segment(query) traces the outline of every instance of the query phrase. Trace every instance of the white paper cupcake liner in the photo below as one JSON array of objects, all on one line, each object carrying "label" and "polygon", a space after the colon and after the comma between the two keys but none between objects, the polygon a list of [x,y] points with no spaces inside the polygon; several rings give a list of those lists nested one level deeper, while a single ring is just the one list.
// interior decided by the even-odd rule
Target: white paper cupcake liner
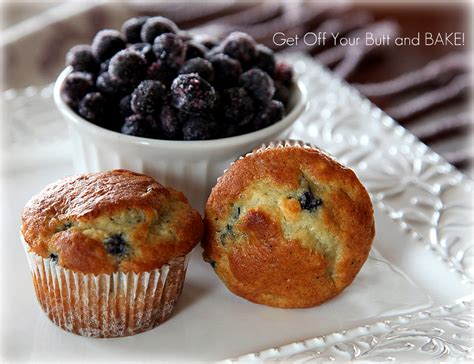
[{"label": "white paper cupcake liner", "polygon": [[29,250],[29,245],[22,239],[29,263],[36,294],[40,306],[50,319],[58,326],[67,331],[89,337],[119,337],[128,336],[152,329],[167,319],[171,313],[181,293],[190,254],[182,257],[174,258],[160,268],[145,272],[137,273],[131,272],[127,273],[121,272],[95,275],[76,272],[60,266],[50,259],[45,259]]}]

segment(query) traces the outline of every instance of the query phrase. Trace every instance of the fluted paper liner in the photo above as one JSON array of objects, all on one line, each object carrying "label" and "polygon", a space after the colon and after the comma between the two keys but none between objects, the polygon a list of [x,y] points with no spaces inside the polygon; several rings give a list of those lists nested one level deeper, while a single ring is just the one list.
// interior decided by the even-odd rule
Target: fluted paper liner
[{"label": "fluted paper liner", "polygon": [[190,254],[172,259],[160,268],[145,272],[137,273],[116,272],[111,274],[103,274],[95,275],[76,272],[60,266],[50,259],[45,259],[29,250],[29,246],[21,237],[29,263],[36,294],[40,306],[50,319],[58,326],[67,331],[84,336],[93,337],[120,337],[132,335],[152,329],[167,319],[171,313],[181,293]]}]

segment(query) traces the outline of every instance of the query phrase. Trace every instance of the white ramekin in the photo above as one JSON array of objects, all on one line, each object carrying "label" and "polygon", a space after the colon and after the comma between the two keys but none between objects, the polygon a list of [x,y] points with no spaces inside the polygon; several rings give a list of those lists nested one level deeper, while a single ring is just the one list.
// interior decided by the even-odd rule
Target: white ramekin
[{"label": "white ramekin", "polygon": [[232,162],[237,158],[265,142],[280,138],[286,138],[290,132],[290,127],[303,111],[306,104],[306,92],[302,84],[298,81],[293,87],[287,115],[280,121],[266,128],[250,133],[233,137],[201,141],[176,141],[152,139],[125,135],[95,125],[76,114],[63,100],[60,93],[64,79],[72,71],[69,66],[61,73],[56,81],[54,89],[54,101],[67,122],[73,148],[74,167],[78,173],[104,171],[118,168],[122,168],[149,175],[155,178],[163,185],[172,187],[183,192],[192,206],[202,212],[210,190],[224,170]]}]

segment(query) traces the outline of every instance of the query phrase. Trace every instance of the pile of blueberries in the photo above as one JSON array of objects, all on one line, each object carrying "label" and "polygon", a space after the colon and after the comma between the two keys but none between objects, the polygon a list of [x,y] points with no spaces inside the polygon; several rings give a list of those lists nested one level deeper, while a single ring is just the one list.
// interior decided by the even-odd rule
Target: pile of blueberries
[{"label": "pile of blueberries", "polygon": [[68,105],[84,118],[99,126],[130,135],[159,139],[182,140],[203,140],[234,136],[264,128],[282,119],[290,96],[290,89],[293,82],[293,72],[290,66],[282,62],[277,63],[272,50],[256,42],[249,35],[239,32],[233,32],[220,42],[208,37],[195,37],[179,30],[175,23],[163,16],[131,18],[124,23],[121,32],[114,30],[102,30],[97,33],[91,45],[76,45],[66,55],[66,64],[74,69],[65,79],[62,89],[62,97]]}]

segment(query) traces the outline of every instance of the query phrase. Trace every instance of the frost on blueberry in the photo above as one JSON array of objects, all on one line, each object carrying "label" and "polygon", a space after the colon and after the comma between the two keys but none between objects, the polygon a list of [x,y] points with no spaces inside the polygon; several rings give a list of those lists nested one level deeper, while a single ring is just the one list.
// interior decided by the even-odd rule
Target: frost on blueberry
[{"label": "frost on blueberry", "polygon": [[174,140],[200,140],[231,137],[261,129],[276,123],[284,117],[290,99],[294,76],[292,66],[277,60],[271,49],[257,42],[248,34],[236,31],[221,40],[205,34],[180,30],[172,20],[159,16],[138,16],[127,20],[123,23],[120,31],[109,29],[99,31],[90,43],[73,46],[66,55],[66,65],[74,70],[65,78],[61,92],[63,100],[76,112],[85,119],[99,126],[133,136]]},{"label": "frost on blueberry", "polygon": [[240,77],[239,82],[240,84],[254,100],[262,104],[266,104],[274,97],[275,89],[273,81],[269,75],[260,69],[255,68],[243,73]]},{"label": "frost on blueberry", "polygon": [[141,41],[153,44],[155,38],[165,33],[177,33],[179,30],[175,23],[168,19],[160,16],[155,16],[157,17],[152,17],[147,19],[141,28]]},{"label": "frost on blueberry", "polygon": [[100,30],[96,35],[93,40],[92,45],[92,52],[94,56],[98,61],[102,62],[110,58],[119,51],[125,48],[126,44],[119,31],[113,30]]},{"label": "frost on blueberry", "polygon": [[124,37],[127,43],[137,43],[141,42],[141,32],[142,28],[145,23],[150,17],[142,16],[138,17],[131,18],[125,21],[122,26],[121,30]]},{"label": "frost on blueberry", "polygon": [[188,113],[200,113],[211,110],[213,108],[216,98],[215,90],[211,85],[197,74],[185,74],[183,75],[179,75],[173,82],[171,86],[171,99],[172,105],[178,109]]},{"label": "frost on blueberry", "polygon": [[143,80],[133,92],[131,98],[131,106],[132,110],[136,113],[145,114],[153,114],[158,113],[165,98],[166,88],[160,81],[148,80]]},{"label": "frost on blueberry", "polygon": [[121,83],[133,85],[139,83],[145,76],[147,68],[147,62],[144,56],[140,52],[133,50],[127,49],[121,51],[114,55],[110,62],[108,72],[112,78],[116,79]]}]

